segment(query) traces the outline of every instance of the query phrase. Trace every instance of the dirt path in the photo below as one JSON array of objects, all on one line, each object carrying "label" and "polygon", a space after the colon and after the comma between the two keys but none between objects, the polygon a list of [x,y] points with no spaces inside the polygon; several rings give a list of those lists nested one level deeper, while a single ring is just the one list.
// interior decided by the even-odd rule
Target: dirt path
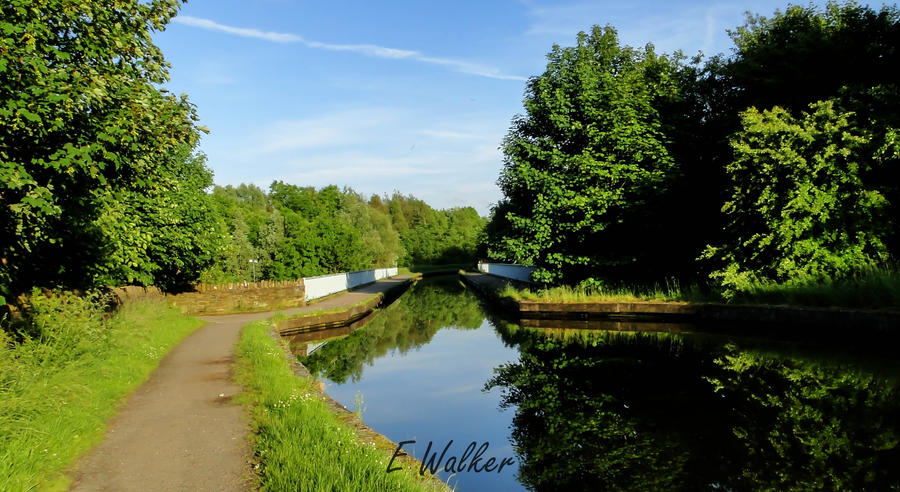
[{"label": "dirt path", "polygon": [[[252,473],[249,466],[252,451],[248,439],[249,430],[243,407],[229,402],[241,389],[231,379],[231,367],[241,328],[251,321],[271,316],[273,312],[200,317],[208,322],[170,351],[147,381],[133,393],[109,424],[105,440],[81,459],[72,474],[72,491],[146,491],[150,490],[229,491],[246,490],[252,486]],[[384,280],[311,305],[282,311],[291,314],[349,306],[407,280],[406,275]]]}]

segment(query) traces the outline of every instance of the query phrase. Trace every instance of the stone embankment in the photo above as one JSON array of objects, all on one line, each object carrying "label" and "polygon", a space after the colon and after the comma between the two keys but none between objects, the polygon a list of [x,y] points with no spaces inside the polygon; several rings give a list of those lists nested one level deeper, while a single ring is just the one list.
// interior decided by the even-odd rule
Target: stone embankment
[{"label": "stone embankment", "polygon": [[[814,331],[826,328],[834,330],[853,330],[860,334],[874,334],[896,338],[900,335],[900,311],[892,309],[868,310],[770,305],[736,305],[705,303],[667,302],[582,302],[570,303],[516,300],[498,295],[508,283],[520,288],[527,285],[508,279],[482,273],[467,273],[462,275],[463,281],[477,291],[497,304],[509,315],[521,321],[526,325],[540,327],[542,321],[602,321],[681,323],[702,324],[704,328],[718,326],[718,331],[726,331],[731,327],[743,324],[789,327],[794,332]],[[548,322],[547,326],[559,324]]]}]

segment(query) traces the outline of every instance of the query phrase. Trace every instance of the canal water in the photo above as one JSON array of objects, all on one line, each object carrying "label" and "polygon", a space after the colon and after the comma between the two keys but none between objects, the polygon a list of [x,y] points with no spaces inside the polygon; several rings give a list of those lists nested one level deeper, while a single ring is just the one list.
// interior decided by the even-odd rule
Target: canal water
[{"label": "canal water", "polygon": [[846,352],[832,345],[806,346],[797,343],[704,334],[661,326],[641,331],[528,328],[506,321],[454,277],[425,279],[362,327],[333,339],[304,341],[298,351],[300,361],[326,385],[326,392],[349,409],[360,410],[364,422],[395,442],[410,441],[402,449],[439,470],[438,475],[459,491],[498,490],[757,490],[761,489],[898,490],[900,483],[900,367],[895,352],[868,353],[858,347]]}]

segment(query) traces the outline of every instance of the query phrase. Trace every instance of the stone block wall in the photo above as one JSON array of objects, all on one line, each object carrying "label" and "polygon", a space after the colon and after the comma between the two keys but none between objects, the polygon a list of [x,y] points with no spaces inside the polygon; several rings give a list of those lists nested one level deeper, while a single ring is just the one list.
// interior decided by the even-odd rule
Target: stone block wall
[{"label": "stone block wall", "polygon": [[293,281],[266,281],[250,283],[206,284],[198,284],[194,286],[194,291],[175,294],[166,294],[166,299],[187,314],[197,315],[276,310],[305,305],[305,290],[304,283],[302,279]]}]

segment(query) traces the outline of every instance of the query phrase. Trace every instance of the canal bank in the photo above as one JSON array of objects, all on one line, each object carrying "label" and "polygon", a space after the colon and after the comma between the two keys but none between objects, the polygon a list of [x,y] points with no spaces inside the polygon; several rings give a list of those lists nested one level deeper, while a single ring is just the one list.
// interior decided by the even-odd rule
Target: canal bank
[{"label": "canal bank", "polygon": [[[243,329],[237,351],[236,378],[246,389],[238,399],[250,409],[253,425],[254,467],[262,488],[272,490],[319,489],[342,490],[450,490],[444,482],[428,473],[420,474],[421,463],[407,454],[394,457],[398,444],[372,429],[362,421],[360,412],[353,412],[323,391],[323,387],[298,360],[296,353],[306,354],[307,342],[344,336],[362,327],[403,294],[422,277],[417,274],[408,274],[385,280],[325,299],[315,304],[267,320],[248,324]],[[396,471],[387,473],[389,462]]]},{"label": "canal bank", "polygon": [[421,278],[421,274],[411,273],[377,281],[351,291],[341,293],[291,311],[289,315],[278,316],[274,319],[277,331],[280,335],[287,336],[306,332],[344,327],[370,316],[380,307],[389,304]]},{"label": "canal bank", "polygon": [[580,322],[637,323],[688,323],[712,330],[726,331],[754,326],[761,334],[770,333],[791,336],[815,335],[826,331],[846,334],[849,330],[858,335],[876,337],[886,340],[897,340],[900,336],[900,310],[892,309],[866,310],[765,305],[740,305],[676,302],[580,302],[566,303],[517,300],[500,294],[506,286],[523,287],[522,282],[482,273],[461,273],[460,278],[474,290],[500,307],[506,316],[534,327],[559,327],[561,321],[571,321],[574,328]]}]

